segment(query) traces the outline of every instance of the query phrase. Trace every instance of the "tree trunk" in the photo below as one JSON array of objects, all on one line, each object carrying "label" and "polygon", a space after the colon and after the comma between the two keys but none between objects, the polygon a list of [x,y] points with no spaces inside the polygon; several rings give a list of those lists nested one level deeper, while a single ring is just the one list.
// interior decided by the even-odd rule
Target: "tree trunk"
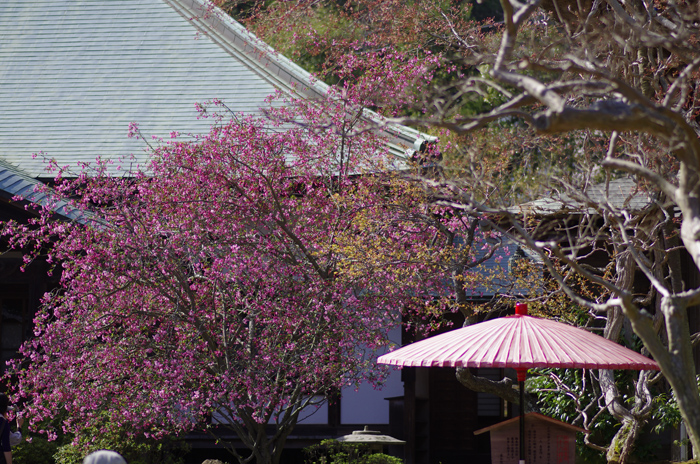
[{"label": "tree trunk", "polygon": [[689,439],[692,445],[693,453],[693,458],[697,461],[700,457],[700,442],[699,438],[700,430],[700,398],[698,398],[696,378],[694,376],[690,379],[682,372],[677,372],[675,376],[665,370],[666,377],[673,389],[677,399],[680,411],[687,429]]},{"label": "tree trunk", "polygon": [[606,459],[608,463],[623,464],[627,462],[633,449],[637,437],[641,429],[642,424],[632,417],[630,417],[623,420],[620,428],[613,438],[606,454]]},{"label": "tree trunk", "polygon": [[668,347],[665,347],[657,335],[651,319],[640,314],[630,301],[624,302],[626,314],[630,317],[634,330],[640,337],[654,358],[660,366],[665,377],[674,391],[682,417],[687,427],[689,438],[693,448],[694,459],[700,458],[700,397],[697,384],[691,343],[687,318],[687,310],[684,300],[664,297],[661,302],[661,310],[664,315],[668,339]]}]

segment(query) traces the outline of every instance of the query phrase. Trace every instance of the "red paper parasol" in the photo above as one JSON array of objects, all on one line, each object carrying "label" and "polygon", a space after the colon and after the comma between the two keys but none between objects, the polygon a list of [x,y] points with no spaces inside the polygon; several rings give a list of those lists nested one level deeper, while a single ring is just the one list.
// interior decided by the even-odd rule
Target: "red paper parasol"
[{"label": "red paper parasol", "polygon": [[378,358],[378,363],[409,367],[499,367],[516,369],[520,386],[520,418],[520,461],[524,464],[524,407],[523,403],[524,381],[528,369],[538,367],[653,370],[660,370],[656,362],[620,345],[588,331],[551,320],[527,316],[527,304],[516,304],[516,314],[461,328],[408,345]]}]

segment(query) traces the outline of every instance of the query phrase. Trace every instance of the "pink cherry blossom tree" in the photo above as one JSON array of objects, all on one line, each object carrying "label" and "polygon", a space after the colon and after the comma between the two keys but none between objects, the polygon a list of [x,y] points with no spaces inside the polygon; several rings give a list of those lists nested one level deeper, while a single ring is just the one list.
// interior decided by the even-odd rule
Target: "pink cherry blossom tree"
[{"label": "pink cherry blossom tree", "polygon": [[[443,232],[454,233],[469,223],[448,212],[431,210],[421,192],[397,174],[397,164],[391,165],[386,143],[364,123],[357,106],[348,106],[348,92],[324,102],[287,102],[283,107],[272,105],[265,117],[226,115],[222,107],[201,108],[203,116],[220,111],[209,134],[187,141],[163,141],[153,150],[152,163],[123,177],[113,177],[109,161],[86,167],[75,175],[58,168],[52,193],[56,201],[68,201],[83,219],[73,222],[55,221],[49,204],[31,224],[5,223],[3,233],[13,248],[26,250],[26,262],[42,257],[62,271],[60,290],[46,295],[36,319],[35,338],[22,346],[23,359],[14,364],[15,396],[27,403],[24,412],[35,429],[56,433],[46,425],[59,416],[64,431],[79,436],[84,431],[120,425],[133,433],[156,437],[206,427],[216,438],[232,431],[251,452],[241,453],[227,444],[240,462],[278,463],[286,439],[301,416],[326,400],[328,393],[365,380],[380,383],[383,373],[374,362],[374,352],[387,346],[387,333],[408,308],[424,309],[445,294],[444,268],[455,257],[444,251],[455,244],[435,240]],[[494,250],[481,251],[482,260]]]}]

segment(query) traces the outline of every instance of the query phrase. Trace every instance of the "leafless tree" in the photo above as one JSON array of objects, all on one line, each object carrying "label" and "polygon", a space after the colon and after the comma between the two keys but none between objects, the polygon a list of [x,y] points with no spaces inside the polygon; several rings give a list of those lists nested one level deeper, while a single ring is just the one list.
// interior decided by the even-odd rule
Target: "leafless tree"
[{"label": "leafless tree", "polygon": [[[434,189],[437,200],[484,217],[539,256],[547,274],[573,302],[589,309],[592,314],[606,318],[605,336],[617,340],[625,323],[639,336],[675,393],[697,459],[700,455],[700,404],[688,315],[700,302],[697,274],[700,264],[700,3],[682,0],[501,0],[505,21],[492,49],[482,36],[452,27],[456,55],[463,65],[480,69],[480,75],[468,73],[435,90],[426,102],[433,111],[422,117],[399,118],[399,122],[444,128],[458,134],[474,134],[505,122],[526,153],[547,149],[559,157],[544,170],[531,169],[533,184],[495,193],[502,186],[478,167],[485,152],[474,152],[474,145],[459,151],[462,164],[449,166],[453,175],[425,181]],[[610,373],[601,372],[599,377],[604,407],[624,425],[606,454],[610,462],[626,461],[639,428],[650,412],[649,375],[643,372],[637,379],[634,406],[623,406]],[[470,95],[489,96],[493,107],[466,116],[457,110]],[[592,293],[581,292],[580,277],[599,290]],[[574,148],[562,150],[562,140]]]}]

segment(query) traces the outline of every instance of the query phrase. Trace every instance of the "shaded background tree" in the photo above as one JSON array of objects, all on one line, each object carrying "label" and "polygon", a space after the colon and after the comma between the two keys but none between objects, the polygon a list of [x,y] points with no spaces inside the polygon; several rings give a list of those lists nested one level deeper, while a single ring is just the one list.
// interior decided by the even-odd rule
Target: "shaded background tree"
[{"label": "shaded background tree", "polygon": [[[494,186],[494,178],[473,170],[473,164],[490,151],[474,152],[466,148],[454,157],[460,163],[453,168],[464,178],[432,183],[444,202],[488,214],[524,246],[539,253],[548,273],[574,302],[590,309],[596,317],[606,317],[606,337],[619,339],[625,319],[657,361],[675,394],[696,454],[698,449],[698,393],[687,313],[697,302],[698,291],[688,274],[682,275],[681,254],[688,251],[695,272],[698,266],[697,241],[693,224],[697,222],[698,112],[698,50],[698,11],[691,3],[618,2],[613,0],[586,4],[555,2],[551,4],[502,2],[505,18],[497,53],[487,52],[477,40],[462,35],[465,61],[482,67],[480,77],[455,80],[450,87],[439,88],[429,117],[405,118],[401,121],[433,125],[463,134],[490,129],[493,124],[508,125],[524,147],[521,152],[533,159],[539,150],[527,147],[547,147],[553,156],[544,173],[510,181],[512,189],[487,199],[476,196],[460,181],[481,179],[484,186]],[[634,407],[622,407],[611,374],[601,372],[600,381],[608,411],[624,424],[607,450],[609,462],[626,461],[640,424],[648,420],[650,395],[642,378],[636,380],[637,391]],[[473,115],[458,114],[460,100],[451,96],[463,93],[486,94],[497,93],[494,105]],[[594,295],[583,295],[572,278],[579,275],[604,290]],[[608,258],[596,266],[589,261],[596,254]],[[530,202],[547,197],[553,204],[545,206]],[[527,170],[506,169],[506,173],[528,174]],[[515,202],[526,205],[516,210],[508,207]],[[640,280],[646,282],[646,288],[634,287]],[[631,183],[616,183],[628,175]],[[635,203],[642,196],[646,204]]]}]

